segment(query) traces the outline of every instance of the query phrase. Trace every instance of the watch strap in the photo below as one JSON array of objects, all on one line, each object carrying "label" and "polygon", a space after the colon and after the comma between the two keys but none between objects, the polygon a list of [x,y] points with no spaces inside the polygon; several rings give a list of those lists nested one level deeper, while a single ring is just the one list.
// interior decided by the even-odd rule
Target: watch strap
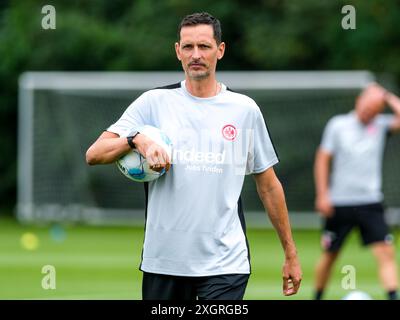
[{"label": "watch strap", "polygon": [[132,132],[127,136],[127,140],[128,144],[132,149],[136,149],[136,146],[134,142],[133,143],[133,139],[140,133],[138,131],[134,131]]}]

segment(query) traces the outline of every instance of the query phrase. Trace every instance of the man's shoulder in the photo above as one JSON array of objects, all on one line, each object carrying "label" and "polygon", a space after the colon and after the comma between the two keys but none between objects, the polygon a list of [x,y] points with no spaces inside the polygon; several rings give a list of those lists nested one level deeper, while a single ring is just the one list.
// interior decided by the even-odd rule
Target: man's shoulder
[{"label": "man's shoulder", "polygon": [[179,82],[162,86],[158,87],[155,87],[143,92],[142,95],[144,97],[148,100],[149,98],[151,102],[152,101],[165,98],[165,97],[170,95],[177,91],[177,90],[181,89],[181,83]]},{"label": "man's shoulder", "polygon": [[226,87],[226,93],[230,99],[236,103],[244,106],[254,110],[258,110],[260,108],[259,107],[255,101],[255,100],[248,96],[244,94],[233,90],[228,87]]},{"label": "man's shoulder", "polygon": [[378,121],[384,122],[389,120],[390,121],[396,117],[392,114],[384,113],[385,114],[380,113],[382,114],[378,114],[375,119]]},{"label": "man's shoulder", "polygon": [[346,114],[339,114],[332,117],[328,120],[328,125],[333,126],[343,125],[347,123],[352,120],[352,114],[350,113]]},{"label": "man's shoulder", "polygon": [[177,89],[181,88],[181,82],[176,82],[178,83],[169,84],[153,88],[154,89],[152,89],[148,91],[161,90],[170,90]]},{"label": "man's shoulder", "polygon": [[256,102],[250,97],[244,94],[239,92],[232,89],[227,86],[226,87],[226,91],[228,95],[236,99],[238,99],[246,102],[252,104],[256,104]]},{"label": "man's shoulder", "polygon": [[181,84],[180,82],[176,82],[178,83],[169,84],[157,87],[155,87],[146,91],[145,94],[150,96],[154,96],[166,94],[173,92],[177,90],[181,89]]}]

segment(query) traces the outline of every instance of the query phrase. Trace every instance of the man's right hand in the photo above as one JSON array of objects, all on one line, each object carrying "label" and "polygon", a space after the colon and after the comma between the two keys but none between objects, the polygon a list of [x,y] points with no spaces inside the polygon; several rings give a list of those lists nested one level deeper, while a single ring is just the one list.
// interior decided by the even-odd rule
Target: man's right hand
[{"label": "man's right hand", "polygon": [[325,195],[321,196],[317,196],[315,203],[315,206],[318,213],[323,217],[328,218],[333,216],[334,210],[331,202],[329,198],[329,196]]},{"label": "man's right hand", "polygon": [[145,157],[149,165],[150,169],[155,171],[160,172],[165,168],[166,172],[170,169],[171,161],[165,149],[149,138],[145,134],[140,133],[134,138],[134,142],[138,151]]}]

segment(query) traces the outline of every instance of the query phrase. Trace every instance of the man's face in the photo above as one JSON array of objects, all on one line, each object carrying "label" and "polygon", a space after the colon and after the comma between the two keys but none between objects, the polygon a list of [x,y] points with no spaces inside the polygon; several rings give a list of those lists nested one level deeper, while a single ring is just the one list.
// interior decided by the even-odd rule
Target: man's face
[{"label": "man's face", "polygon": [[195,26],[189,26],[181,28],[179,43],[175,43],[175,47],[177,58],[181,61],[183,69],[188,77],[195,80],[200,80],[208,77],[212,74],[215,73],[217,61],[223,57],[225,45],[222,41],[218,46],[213,34],[213,29],[211,25],[197,25]]},{"label": "man's face", "polygon": [[374,117],[382,111],[385,105],[384,92],[380,87],[370,86],[365,90],[357,100],[355,109],[359,120],[365,124],[369,123]]}]

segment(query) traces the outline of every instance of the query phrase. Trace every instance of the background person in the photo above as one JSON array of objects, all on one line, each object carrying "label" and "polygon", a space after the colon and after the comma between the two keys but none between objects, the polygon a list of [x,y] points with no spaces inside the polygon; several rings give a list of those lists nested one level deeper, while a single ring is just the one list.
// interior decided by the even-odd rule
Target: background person
[{"label": "background person", "polygon": [[[315,275],[315,299],[321,299],[329,279],[333,265],[347,236],[354,227],[358,227],[360,231],[364,245],[369,245],[378,263],[379,275],[380,279],[389,299],[397,299],[398,278],[393,239],[388,226],[384,219],[383,196],[381,188],[382,172],[382,165],[385,142],[388,132],[392,133],[400,131],[400,99],[379,85],[374,83],[368,86],[359,96],[356,101],[354,110],[347,114],[334,116],[328,123],[324,131],[321,144],[316,154],[314,170],[316,190],[316,209],[324,219],[324,225],[321,243],[324,250],[316,266]],[[381,114],[386,104],[391,108],[394,114]]]}]

